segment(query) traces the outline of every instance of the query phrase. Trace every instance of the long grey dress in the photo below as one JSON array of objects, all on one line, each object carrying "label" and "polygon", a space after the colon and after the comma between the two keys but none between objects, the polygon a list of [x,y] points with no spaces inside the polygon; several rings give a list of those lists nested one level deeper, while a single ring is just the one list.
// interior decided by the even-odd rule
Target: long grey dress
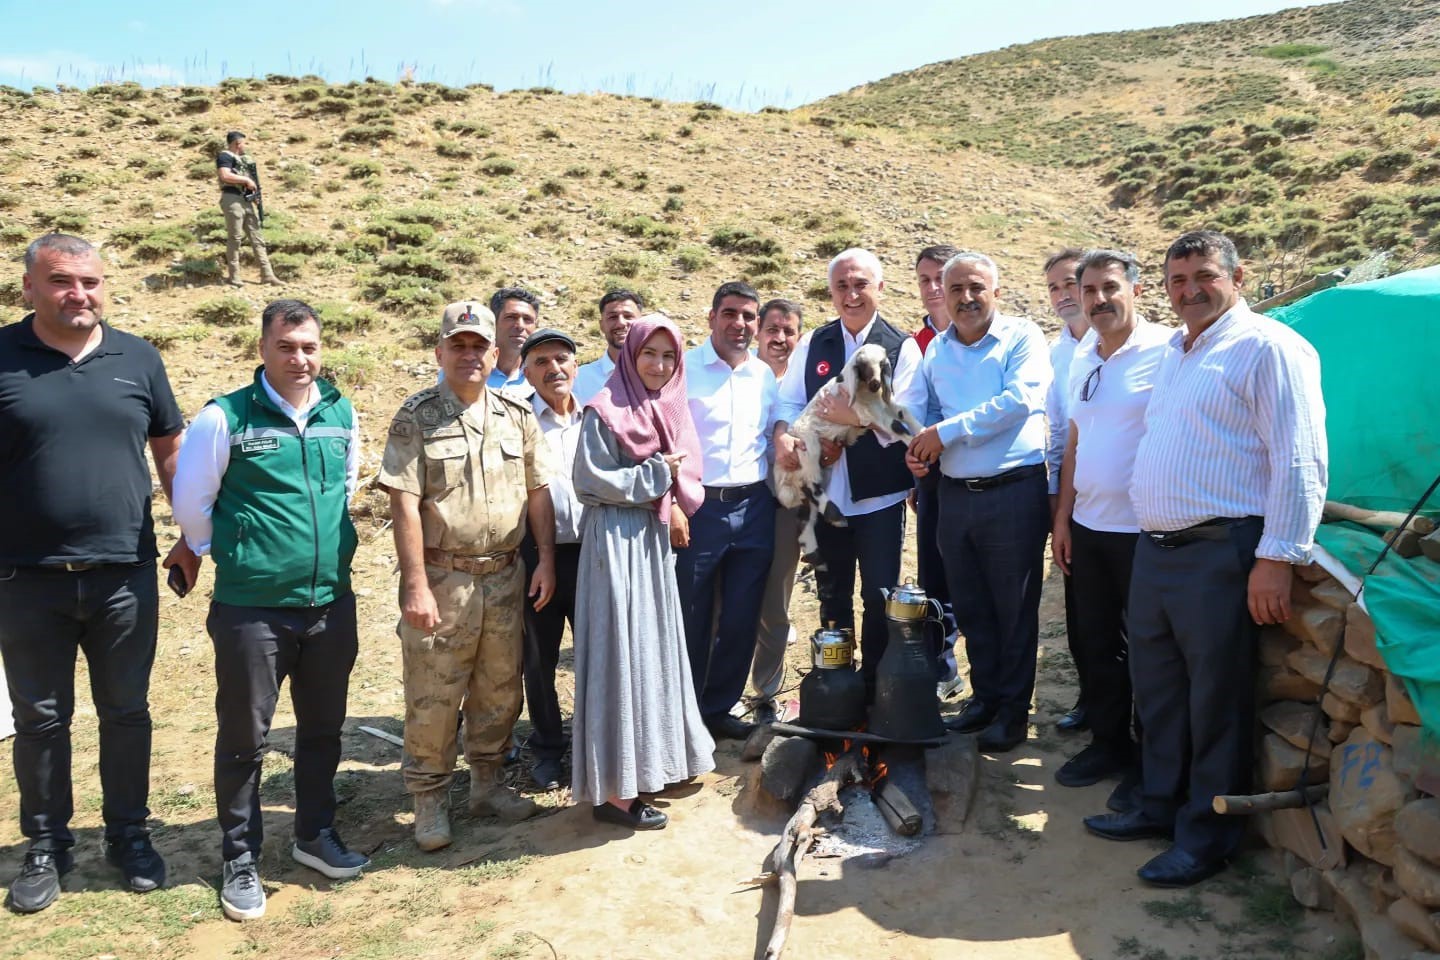
[{"label": "long grey dress", "polygon": [[586,506],[578,577],[575,631],[576,693],[573,732],[573,799],[601,805],[611,796],[631,798],[713,769],[715,743],[700,718],[686,650],[668,526],[660,522],[654,503],[670,486],[670,469],[659,453],[638,464],[621,450],[612,432],[593,410],[585,410],[573,473],[576,496]]}]

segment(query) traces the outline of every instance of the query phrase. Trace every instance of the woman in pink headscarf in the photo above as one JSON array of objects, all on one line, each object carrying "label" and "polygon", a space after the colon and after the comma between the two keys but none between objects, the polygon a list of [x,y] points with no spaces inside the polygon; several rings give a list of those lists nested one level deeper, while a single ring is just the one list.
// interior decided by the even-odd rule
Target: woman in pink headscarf
[{"label": "woman in pink headscarf", "polygon": [[654,313],[631,324],[615,369],[603,389],[586,405],[573,474],[576,497],[586,505],[578,580],[575,628],[576,694],[573,731],[572,789],[576,802],[591,801],[596,819],[635,829],[662,829],[669,818],[640,797],[714,768],[714,742],[702,722],[692,683],[674,571],[673,548],[688,545],[688,519],[702,503],[701,452],[687,404],[680,333],[668,318]]}]

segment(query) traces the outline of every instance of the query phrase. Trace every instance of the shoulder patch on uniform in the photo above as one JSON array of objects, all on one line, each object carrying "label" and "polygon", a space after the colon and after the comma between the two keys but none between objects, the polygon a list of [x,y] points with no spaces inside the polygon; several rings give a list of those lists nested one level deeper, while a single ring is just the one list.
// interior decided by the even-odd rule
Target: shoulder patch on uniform
[{"label": "shoulder patch on uniform", "polygon": [[436,399],[439,395],[438,387],[428,387],[416,393],[405,400],[402,405],[402,409],[413,411],[421,404],[429,400]]},{"label": "shoulder patch on uniform", "polygon": [[405,420],[396,419],[392,421],[389,431],[390,435],[401,437],[410,437],[413,431],[413,425],[409,422]]},{"label": "shoulder patch on uniform", "polygon": [[[523,400],[517,399],[503,392],[495,390],[492,388],[488,388],[492,397],[497,398],[510,406],[526,414],[533,416],[534,414],[533,408],[528,399]],[[504,408],[497,407],[491,408],[499,414]]]}]

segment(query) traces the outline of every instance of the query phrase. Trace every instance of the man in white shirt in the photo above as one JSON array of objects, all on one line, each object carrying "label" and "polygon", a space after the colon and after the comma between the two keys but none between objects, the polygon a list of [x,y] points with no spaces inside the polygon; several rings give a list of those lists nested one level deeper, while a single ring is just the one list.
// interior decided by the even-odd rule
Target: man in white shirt
[{"label": "man in white shirt", "polygon": [[[1049,349],[1053,378],[1046,399],[1048,434],[1046,458],[1052,515],[1057,508],[1061,469],[1069,426],[1069,419],[1066,408],[1069,398],[1070,373],[1073,355],[1089,326],[1082,308],[1075,271],[1084,251],[1072,247],[1059,250],[1046,259],[1043,269],[1052,308],[1062,322],[1061,330]],[[1077,732],[1089,728],[1086,706],[1088,679],[1078,651],[1079,625],[1075,610],[1074,590],[1070,574],[1062,569],[1068,647],[1076,667],[1079,688],[1074,706],[1056,722],[1056,728],[1063,732]]]},{"label": "man in white shirt", "polygon": [[1173,335],[1158,371],[1133,469],[1131,496],[1139,527],[1128,611],[1131,675],[1143,734],[1141,807],[1133,811],[1085,818],[1087,830],[1110,840],[1173,836],[1173,845],[1139,869],[1140,879],[1160,887],[1190,886],[1220,871],[1243,839],[1245,823],[1213,812],[1215,795],[1250,793],[1254,728],[1254,667],[1259,626],[1288,620],[1294,564],[1308,562],[1326,493],[1327,457],[1318,354],[1291,328],[1251,312],[1239,293],[1244,274],[1232,241],[1212,230],[1184,234],[1171,245],[1164,260],[1167,294],[1184,327]]},{"label": "man in white shirt", "polygon": [[538,326],[540,309],[539,297],[529,290],[518,287],[504,287],[494,292],[489,303],[491,311],[496,316],[497,356],[496,365],[487,379],[487,386],[497,390],[505,390],[517,398],[526,399],[533,393],[533,387],[526,377],[521,353],[523,345]]},{"label": "man in white shirt", "polygon": [[976,733],[980,749],[993,753],[1009,752],[1025,740],[1034,685],[1039,626],[1038,618],[1049,517],[1045,462],[1044,396],[1052,377],[1042,332],[1031,320],[1001,315],[996,307],[1000,290],[997,264],[983,253],[959,253],[946,264],[943,283],[952,325],[932,343],[924,358],[923,377],[928,396],[927,427],[911,442],[906,462],[919,478],[938,467],[941,475],[939,539],[958,627],[965,638],[973,697],[946,726],[962,733]]},{"label": "man in white shirt", "polygon": [[[1074,356],[1071,396],[1067,406],[1070,422],[1051,545],[1056,563],[1073,581],[1076,620],[1072,646],[1090,684],[1085,696],[1092,742],[1057,770],[1055,778],[1063,786],[1082,787],[1137,767],[1138,747],[1131,730],[1133,709],[1125,616],[1139,526],[1129,496],[1135,453],[1144,430],[1144,416],[1158,368],[1173,330],[1146,321],[1135,308],[1141,290],[1139,263],[1131,253],[1103,249],[1087,252],[1076,267],[1082,302],[1092,333],[1084,338]],[[1133,802],[1130,789],[1116,795],[1115,803]]]},{"label": "man in white shirt", "polygon": [[[799,540],[801,525],[798,507],[786,508],[777,503],[774,552],[761,606],[754,657],[751,669],[751,685],[756,695],[752,717],[757,724],[768,724],[777,718],[777,709],[774,700],[784,685],[786,649],[796,636],[788,613],[800,557]],[[769,366],[778,383],[785,375],[803,328],[803,306],[793,301],[777,298],[767,302],[761,307],[757,357]]]},{"label": "man in white shirt", "polygon": [[[534,729],[527,742],[532,759],[531,778],[540,789],[555,790],[565,781],[562,760],[567,744],[555,681],[565,623],[574,628],[583,508],[574,495],[572,476],[580,429],[582,408],[571,394],[576,374],[575,343],[566,333],[548,328],[531,333],[520,350],[522,366],[533,391],[529,399],[557,472],[551,477],[548,487],[555,515],[555,587],[550,602],[537,612],[531,603],[524,604],[524,681],[526,706]],[[520,548],[529,580],[538,564],[538,549],[528,533]]]},{"label": "man in white shirt", "polygon": [[213,641],[216,682],[215,790],[224,861],[221,906],[231,920],[257,919],[265,912],[265,895],[257,874],[264,829],[259,792],[262,756],[281,685],[288,678],[296,716],[294,859],[335,880],[358,875],[369,860],[346,847],[336,830],[333,779],[338,764],[349,677],[358,649],[357,618],[349,567],[358,542],[347,508],[357,484],[360,437],[353,409],[331,384],[321,379],[321,330],[315,310],[299,300],[278,300],[264,309],[259,350],[263,363],[250,385],[210,401],[190,426],[181,445],[174,483],[174,516],[195,555],[212,555],[217,573],[206,627]]},{"label": "man in white shirt", "polygon": [[620,289],[606,293],[599,301],[599,327],[607,346],[606,353],[596,360],[579,367],[573,393],[576,400],[582,407],[602,388],[614,370],[630,325],[644,313],[645,303],[641,295],[632,291]]},{"label": "man in white shirt", "polygon": [[[820,565],[815,569],[821,620],[841,628],[855,628],[853,598],[857,566],[861,583],[861,669],[869,698],[873,699],[876,669],[889,641],[882,591],[898,585],[905,520],[905,501],[914,483],[905,463],[905,443],[881,443],[872,431],[867,431],[850,449],[823,443],[821,465],[829,468],[825,491],[846,525],[839,526],[822,518],[816,529]],[[798,469],[797,440],[786,431],[819,389],[840,374],[845,364],[862,344],[878,344],[886,350],[892,366],[893,397],[919,419],[924,415],[924,384],[918,375],[922,353],[916,341],[881,317],[878,308],[884,289],[883,269],[877,257],[868,250],[853,247],[838,254],[828,266],[828,285],[837,317],[801,338],[780,388],[780,405],[775,432],[776,460]],[[833,422],[856,425],[858,421],[848,402],[822,402],[820,414]]]},{"label": "man in white shirt", "polygon": [[759,297],[745,282],[731,281],[716,289],[709,314],[710,338],[685,354],[685,375],[689,409],[700,441],[705,499],[687,526],[678,525],[670,531],[676,551],[676,574],[694,686],[702,718],[714,737],[745,738],[751,728],[729,712],[742,696],[753,659],[760,608],[774,548],[776,502],[766,482],[768,472],[767,439],[774,424],[777,386],[771,369],[748,351],[759,323]]}]

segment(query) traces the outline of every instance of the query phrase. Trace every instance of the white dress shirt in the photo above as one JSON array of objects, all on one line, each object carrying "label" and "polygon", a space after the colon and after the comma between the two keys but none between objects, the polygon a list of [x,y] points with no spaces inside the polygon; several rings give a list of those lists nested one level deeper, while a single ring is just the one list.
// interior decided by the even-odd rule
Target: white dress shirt
[{"label": "white dress shirt", "polygon": [[533,392],[529,400],[545,440],[551,451],[551,461],[557,468],[548,485],[554,509],[556,538],[556,544],[572,544],[581,542],[583,506],[576,498],[573,483],[574,464],[580,436],[583,408],[577,401],[573,414],[568,415],[557,413],[544,401],[538,392]]},{"label": "white dress shirt", "polygon": [[1184,328],[1174,333],[1158,372],[1136,460],[1131,494],[1140,528],[1147,531],[1175,531],[1215,518],[1264,517],[1264,531],[1255,556],[1301,564],[1308,562],[1315,530],[1320,520],[1328,478],[1324,410],[1318,357],[1312,346],[1289,327],[1251,311],[1243,300],[1184,347]]},{"label": "white dress shirt", "polygon": [[1140,319],[1128,339],[1105,360],[1099,356],[1100,338],[1092,331],[1086,334],[1074,354],[1069,398],[1066,404],[1076,439],[1073,520],[1091,530],[1120,533],[1138,533],[1140,529],[1129,495],[1136,451],[1144,431],[1144,417],[1161,361],[1168,349],[1172,329]]},{"label": "white dress shirt", "polygon": [[[907,408],[922,423],[926,408],[926,391],[924,379],[919,375],[922,353],[913,336],[907,336],[900,348],[892,379],[893,394],[896,401]],[[843,516],[859,516],[885,509],[906,499],[909,490],[858,500],[852,498],[849,479],[847,449],[830,469],[826,485],[827,494]],[[791,356],[786,374],[779,384],[779,409],[776,420],[794,423],[808,402],[805,381],[812,330],[803,335]],[[873,316],[862,330],[852,336],[844,324],[840,323],[846,362],[870,335],[875,320]],[[902,441],[906,438],[894,438],[890,442]],[[883,446],[888,442],[876,436]]]},{"label": "white dress shirt", "polygon": [[599,392],[615,369],[616,364],[607,351],[594,361],[581,365],[578,370],[572,394],[582,407]]},{"label": "white dress shirt", "polygon": [[[207,404],[193,420],[183,435],[173,482],[172,513],[192,551],[201,557],[210,551],[213,528],[211,514],[229,463],[231,434],[225,413],[215,404]],[[319,399],[319,389],[313,385],[303,408],[295,408],[276,392],[262,373],[259,381],[270,400],[303,432],[308,421],[309,412]],[[360,441],[358,415],[354,413],[346,461],[346,499],[348,504],[358,485]]]},{"label": "white dress shirt", "polygon": [[768,473],[767,446],[776,418],[778,384],[768,365],[747,352],[739,366],[732,368],[716,351],[712,340],[708,339],[685,354],[685,379],[688,403],[702,449],[702,481],[705,486],[716,487],[742,486],[764,480]]},{"label": "white dress shirt", "polygon": [[1068,428],[1070,413],[1067,407],[1069,400],[1070,374],[1073,358],[1081,342],[1074,337],[1067,323],[1062,323],[1060,334],[1050,347],[1050,359],[1052,370],[1052,382],[1046,396],[1045,409],[1048,425],[1048,439],[1045,456],[1049,478],[1049,492],[1056,495],[1059,489],[1061,465],[1068,440]]}]

